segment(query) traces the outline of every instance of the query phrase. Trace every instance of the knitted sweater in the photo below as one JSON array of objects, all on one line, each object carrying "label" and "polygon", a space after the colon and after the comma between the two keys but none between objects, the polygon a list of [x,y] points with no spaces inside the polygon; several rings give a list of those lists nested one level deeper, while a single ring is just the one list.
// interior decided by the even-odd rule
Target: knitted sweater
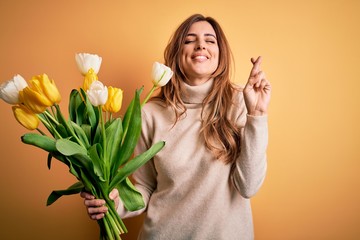
[{"label": "knitted sweater", "polygon": [[204,138],[200,133],[202,102],[212,88],[213,79],[199,86],[191,86],[184,83],[185,92],[181,95],[187,109],[186,115],[173,126],[175,117],[172,109],[159,101],[151,101],[144,106],[142,114],[143,118],[142,134],[135,152],[141,153],[160,140],[166,141],[165,147],[150,161],[134,173],[133,177],[137,182],[136,186],[141,192],[147,207],[137,212],[127,212],[122,209],[117,210],[122,217],[135,216],[146,210],[146,216],[138,239],[151,240],[234,240],[238,239],[245,240],[254,238],[251,208],[249,199],[258,191],[265,177],[266,171],[266,151],[268,135],[266,116],[258,117],[247,115],[242,92],[237,93],[237,101],[231,109],[231,116],[242,130],[240,155],[233,166],[216,159],[212,153],[205,147]]}]

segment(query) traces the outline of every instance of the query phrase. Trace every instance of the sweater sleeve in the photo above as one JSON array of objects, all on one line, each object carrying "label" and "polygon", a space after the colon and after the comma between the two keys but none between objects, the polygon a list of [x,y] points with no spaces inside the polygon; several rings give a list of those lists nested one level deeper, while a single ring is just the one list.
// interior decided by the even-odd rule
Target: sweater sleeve
[{"label": "sweater sleeve", "polygon": [[[126,210],[122,204],[119,206],[118,211],[120,217],[124,218],[133,217],[139,215],[145,211],[147,207],[150,197],[155,188],[157,184],[156,179],[156,171],[154,166],[153,159],[151,159],[145,164],[136,171],[132,175],[136,183],[135,186],[141,193],[143,197],[145,203],[145,207],[137,211],[132,212]],[[135,156],[142,153],[149,149],[152,143],[151,123],[147,117],[146,113],[142,110],[142,129],[141,134],[139,140],[135,149]]]},{"label": "sweater sleeve", "polygon": [[267,116],[255,116],[247,115],[245,125],[241,133],[241,150],[239,158],[235,161],[234,170],[231,177],[236,188],[244,198],[250,198],[255,195],[260,188],[265,178],[267,166],[266,156],[266,152],[268,140],[268,135]]}]

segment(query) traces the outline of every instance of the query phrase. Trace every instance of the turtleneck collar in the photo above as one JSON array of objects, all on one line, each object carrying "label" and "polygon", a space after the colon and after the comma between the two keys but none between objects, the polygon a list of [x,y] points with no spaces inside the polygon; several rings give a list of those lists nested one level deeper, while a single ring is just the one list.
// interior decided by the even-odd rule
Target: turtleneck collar
[{"label": "turtleneck collar", "polygon": [[212,88],[214,80],[210,79],[204,83],[200,85],[192,86],[184,82],[182,82],[183,90],[181,93],[181,97],[184,103],[189,104],[197,104],[202,103],[205,98],[208,95]]}]

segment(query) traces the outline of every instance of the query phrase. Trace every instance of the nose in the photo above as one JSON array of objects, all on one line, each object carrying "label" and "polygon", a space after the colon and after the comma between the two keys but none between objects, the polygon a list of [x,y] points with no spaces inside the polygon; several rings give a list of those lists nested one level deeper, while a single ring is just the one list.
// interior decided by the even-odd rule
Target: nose
[{"label": "nose", "polygon": [[195,46],[195,50],[204,50],[205,48],[205,44],[201,41],[197,41],[197,44]]}]

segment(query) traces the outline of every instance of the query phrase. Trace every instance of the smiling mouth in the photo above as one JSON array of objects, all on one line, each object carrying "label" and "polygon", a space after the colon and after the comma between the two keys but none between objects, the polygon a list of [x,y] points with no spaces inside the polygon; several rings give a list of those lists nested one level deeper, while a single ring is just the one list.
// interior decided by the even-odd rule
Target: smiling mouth
[{"label": "smiling mouth", "polygon": [[203,61],[208,59],[208,57],[203,55],[196,55],[198,56],[193,56],[192,59],[196,60]]}]

